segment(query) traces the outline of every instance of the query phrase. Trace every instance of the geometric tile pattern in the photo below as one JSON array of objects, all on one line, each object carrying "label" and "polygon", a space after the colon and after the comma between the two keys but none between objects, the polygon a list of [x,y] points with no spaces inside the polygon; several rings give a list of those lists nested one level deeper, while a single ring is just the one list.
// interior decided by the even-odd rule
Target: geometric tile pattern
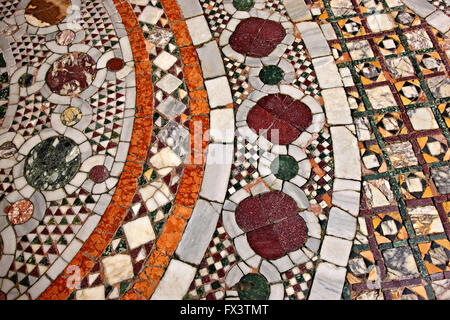
[{"label": "geometric tile pattern", "polygon": [[[448,196],[444,186],[439,190],[432,176],[433,169],[448,166],[448,142],[450,138],[448,127],[442,114],[449,97],[442,97],[431,85],[433,79],[448,72],[449,67],[442,36],[403,5],[388,5],[395,2],[371,1],[368,7],[361,2],[358,7],[351,4],[351,13],[347,15],[329,6],[332,1],[325,0],[326,17],[336,31],[338,39],[330,41],[330,47],[335,48],[335,58],[339,67],[349,67],[355,85],[346,88],[352,107],[352,115],[357,126],[363,173],[363,190],[360,213],[365,225],[360,224],[358,233],[367,234],[368,243],[355,241],[348,268],[347,280],[343,294],[343,299],[436,299],[431,281],[448,278],[445,247],[447,243],[449,221],[443,210],[442,203]],[[397,28],[379,32],[371,32],[369,19],[373,12],[389,14]],[[403,254],[418,273],[408,269],[392,269],[396,258]],[[422,233],[423,228],[430,228],[426,221],[434,221],[445,228],[436,227],[435,232]],[[371,282],[380,280],[383,284],[382,289],[368,286]],[[423,214],[414,214],[418,207],[430,208]],[[367,42],[365,46],[354,46],[362,39]],[[400,279],[398,283],[391,283],[394,276]],[[436,216],[431,216],[432,208],[436,210]],[[377,97],[374,92],[385,92]],[[420,121],[418,115],[426,115]],[[431,111],[421,111],[424,107]],[[410,248],[408,252],[400,248]],[[397,256],[390,252],[399,252]],[[405,278],[400,275],[412,275]]]},{"label": "geometric tile pattern", "polygon": [[196,275],[190,287],[185,299],[202,300],[202,299],[211,300],[218,300],[224,297],[225,293],[225,278],[228,272],[233,266],[242,261],[239,255],[237,254],[232,241],[224,229],[221,217],[218,222],[217,227],[206,253],[200,264]]}]

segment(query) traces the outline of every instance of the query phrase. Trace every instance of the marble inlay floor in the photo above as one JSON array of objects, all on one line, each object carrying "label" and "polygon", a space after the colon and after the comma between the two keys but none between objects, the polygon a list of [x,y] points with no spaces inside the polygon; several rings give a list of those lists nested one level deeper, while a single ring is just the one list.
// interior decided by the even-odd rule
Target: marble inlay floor
[{"label": "marble inlay floor", "polygon": [[431,300],[450,300],[450,79],[450,14],[448,1],[420,0],[0,0],[0,300]]}]

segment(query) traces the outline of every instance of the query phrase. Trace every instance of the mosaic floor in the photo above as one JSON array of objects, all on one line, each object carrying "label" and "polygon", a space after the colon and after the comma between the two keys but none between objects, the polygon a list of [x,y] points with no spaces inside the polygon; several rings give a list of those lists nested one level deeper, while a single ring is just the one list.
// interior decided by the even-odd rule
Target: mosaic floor
[{"label": "mosaic floor", "polygon": [[266,300],[450,300],[450,131],[450,1],[444,0],[0,0],[0,300]]}]

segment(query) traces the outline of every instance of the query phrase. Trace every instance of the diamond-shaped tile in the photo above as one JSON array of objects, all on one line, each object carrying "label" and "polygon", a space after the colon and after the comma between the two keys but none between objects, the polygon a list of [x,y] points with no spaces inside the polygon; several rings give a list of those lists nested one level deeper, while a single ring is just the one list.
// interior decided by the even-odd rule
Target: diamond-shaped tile
[{"label": "diamond-shaped tile", "polygon": [[166,74],[163,78],[156,83],[157,88],[158,87],[167,93],[170,94],[179,87],[182,83],[182,81],[176,77],[171,74]]}]

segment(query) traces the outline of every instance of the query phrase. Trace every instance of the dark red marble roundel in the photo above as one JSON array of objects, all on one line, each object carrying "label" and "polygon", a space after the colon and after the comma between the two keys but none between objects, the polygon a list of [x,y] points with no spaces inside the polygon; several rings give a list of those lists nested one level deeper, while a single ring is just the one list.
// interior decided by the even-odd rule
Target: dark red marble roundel
[{"label": "dark red marble roundel", "polygon": [[246,19],[239,23],[231,37],[229,43],[233,49],[237,52],[247,56],[259,58],[268,56],[284,38],[286,36],[286,32],[282,25],[276,22],[259,18],[253,17]]},{"label": "dark red marble roundel", "polygon": [[109,173],[105,166],[100,165],[98,166],[93,167],[89,173],[89,177],[93,182],[98,183],[104,182],[109,177]]},{"label": "dark red marble roundel", "polygon": [[280,258],[289,252],[297,250],[303,246],[307,239],[307,229],[306,222],[298,214],[298,207],[296,203],[290,196],[278,191],[273,191],[254,197],[247,198],[238,205],[235,215],[237,224],[243,231],[247,232],[247,238],[250,245],[255,252],[266,259],[276,259]]},{"label": "dark red marble roundel", "polygon": [[72,52],[62,57],[53,64],[46,76],[46,81],[52,92],[59,94],[59,95],[70,96],[76,95],[88,87],[94,80],[96,73],[96,64],[93,58],[88,54],[81,52]]},{"label": "dark red marble roundel", "polygon": [[123,59],[117,58],[113,58],[109,60],[106,65],[108,70],[115,72],[120,70],[124,67],[125,63],[124,63]]},{"label": "dark red marble roundel", "polygon": [[281,94],[271,94],[259,100],[256,106],[251,109],[248,115],[247,120],[248,126],[257,133],[264,136],[273,143],[285,145],[290,143],[296,139],[300,133],[310,126],[312,122],[312,113],[308,106],[302,102],[294,100],[289,96]]}]

